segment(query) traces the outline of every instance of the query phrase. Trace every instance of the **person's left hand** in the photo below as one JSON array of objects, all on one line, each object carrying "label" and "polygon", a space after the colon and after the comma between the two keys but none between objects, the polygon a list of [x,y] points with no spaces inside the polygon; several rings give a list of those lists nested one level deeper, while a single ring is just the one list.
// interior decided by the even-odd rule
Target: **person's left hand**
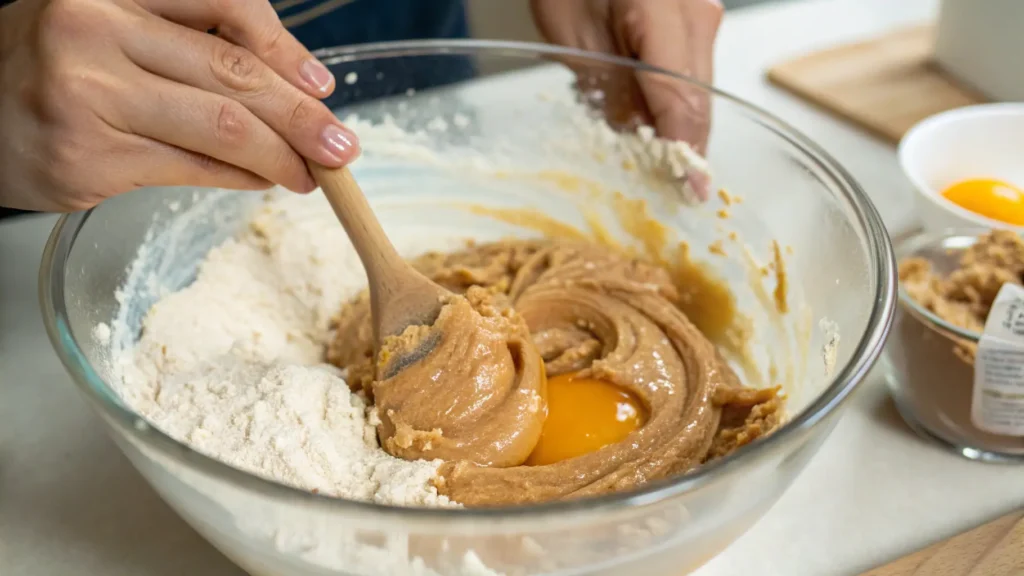
[{"label": "person's left hand", "polygon": [[[690,77],[708,85],[712,81],[713,47],[723,10],[720,0],[531,0],[531,6],[539,31],[550,43],[639,59],[647,64]],[[659,137],[689,142],[698,152],[704,153],[709,129],[710,95],[708,91],[664,75],[640,72],[635,77],[646,108]]]}]

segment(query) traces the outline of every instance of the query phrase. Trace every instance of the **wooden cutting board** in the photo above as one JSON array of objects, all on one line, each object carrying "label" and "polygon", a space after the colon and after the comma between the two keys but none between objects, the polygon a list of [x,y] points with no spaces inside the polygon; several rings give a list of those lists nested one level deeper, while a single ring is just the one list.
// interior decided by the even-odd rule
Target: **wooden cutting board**
[{"label": "wooden cutting board", "polygon": [[929,25],[901,29],[875,39],[837,47],[803,56],[774,66],[767,72],[770,81],[850,121],[895,144],[910,127],[928,116],[954,108],[984,102],[985,98],[959,85],[940,70],[931,60],[934,32],[934,27]]},{"label": "wooden cutting board", "polygon": [[860,576],[1024,576],[1024,508],[981,526],[925,548],[891,563],[866,572]]}]

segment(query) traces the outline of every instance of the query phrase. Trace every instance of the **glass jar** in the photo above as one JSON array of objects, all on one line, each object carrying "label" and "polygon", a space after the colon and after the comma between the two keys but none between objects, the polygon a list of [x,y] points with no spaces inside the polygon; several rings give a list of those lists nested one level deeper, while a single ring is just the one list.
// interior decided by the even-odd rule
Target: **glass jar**
[{"label": "glass jar", "polygon": [[[882,365],[890,392],[903,419],[915,431],[970,459],[989,461],[1011,461],[1024,462],[1024,437],[995,435],[981,430],[972,421],[971,412],[974,383],[974,356],[981,334],[954,326],[912,300],[901,283],[897,309],[892,332],[883,355]],[[895,245],[898,262],[915,256],[929,261],[935,274],[944,276],[958,268],[962,253],[976,242],[985,229],[918,233],[905,239]]]}]

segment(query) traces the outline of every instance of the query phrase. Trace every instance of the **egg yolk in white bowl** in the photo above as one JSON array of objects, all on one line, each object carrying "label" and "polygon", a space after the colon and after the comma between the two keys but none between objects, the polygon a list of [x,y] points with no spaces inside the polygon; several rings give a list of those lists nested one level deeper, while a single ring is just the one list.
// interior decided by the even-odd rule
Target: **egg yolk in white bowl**
[{"label": "egg yolk in white bowl", "polygon": [[971,179],[956,183],[943,191],[942,196],[953,203],[976,214],[1011,225],[1024,226],[1024,190],[1006,182],[994,179]]}]

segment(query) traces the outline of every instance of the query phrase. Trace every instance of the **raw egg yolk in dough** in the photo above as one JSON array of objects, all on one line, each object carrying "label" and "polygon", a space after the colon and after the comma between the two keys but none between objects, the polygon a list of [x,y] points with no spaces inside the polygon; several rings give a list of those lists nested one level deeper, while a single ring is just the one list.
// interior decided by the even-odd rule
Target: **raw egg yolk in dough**
[{"label": "raw egg yolk in dough", "polygon": [[1024,225],[1024,190],[1002,181],[991,179],[972,179],[957,183],[945,190],[942,195],[955,204],[977,214],[1012,225]]},{"label": "raw egg yolk in dough", "polygon": [[539,441],[527,461],[526,465],[546,465],[595,451],[604,446],[621,441],[631,432],[643,425],[646,417],[644,408],[640,400],[630,392],[607,382],[588,378],[580,378],[573,374],[562,374],[548,379],[547,386],[548,415],[543,427]]}]

